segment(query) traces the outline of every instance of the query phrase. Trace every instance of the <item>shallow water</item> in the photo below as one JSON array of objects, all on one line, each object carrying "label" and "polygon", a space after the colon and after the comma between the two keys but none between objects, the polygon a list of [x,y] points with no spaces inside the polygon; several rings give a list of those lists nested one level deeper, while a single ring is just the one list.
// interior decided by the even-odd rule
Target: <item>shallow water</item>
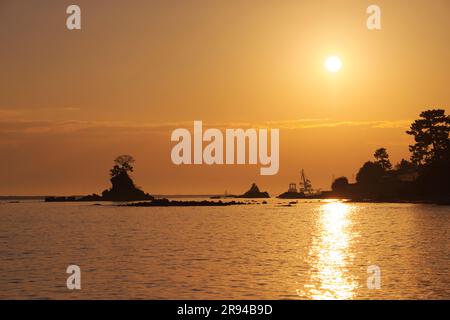
[{"label": "shallow water", "polygon": [[[176,207],[156,208],[118,207],[111,204],[95,206],[91,203],[0,202],[0,298],[79,299],[135,298],[156,299],[418,299],[450,299],[449,248],[450,207],[429,205],[322,202],[301,202],[291,207],[280,206],[281,200],[272,200],[267,204],[227,207]],[[72,264],[81,266],[81,290],[69,291],[66,286],[66,267]],[[381,271],[381,289],[368,289],[368,266],[377,265]]]}]

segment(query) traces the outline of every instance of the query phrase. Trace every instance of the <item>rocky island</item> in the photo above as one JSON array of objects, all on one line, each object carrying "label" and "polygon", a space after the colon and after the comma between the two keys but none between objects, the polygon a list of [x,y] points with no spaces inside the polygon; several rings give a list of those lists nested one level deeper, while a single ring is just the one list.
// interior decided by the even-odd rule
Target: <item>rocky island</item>
[{"label": "rocky island", "polygon": [[240,198],[270,198],[270,196],[268,192],[261,192],[258,187],[255,183],[253,183],[248,191],[241,195],[235,197]]},{"label": "rocky island", "polygon": [[126,155],[120,155],[114,161],[115,165],[110,171],[111,180],[112,187],[103,191],[101,196],[97,194],[95,194],[79,197],[72,196],[68,197],[46,197],[45,202],[59,202],[82,201],[133,201],[152,200],[155,198],[137,187],[136,187],[132,179],[130,178],[129,173],[133,171],[133,164],[135,161],[132,156]]}]

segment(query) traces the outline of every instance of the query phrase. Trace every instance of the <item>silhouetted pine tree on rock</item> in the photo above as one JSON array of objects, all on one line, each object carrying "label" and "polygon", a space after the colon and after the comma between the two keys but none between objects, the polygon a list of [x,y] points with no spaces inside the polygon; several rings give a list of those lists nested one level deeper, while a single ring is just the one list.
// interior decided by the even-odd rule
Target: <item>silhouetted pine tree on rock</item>
[{"label": "silhouetted pine tree on rock", "polygon": [[129,155],[122,155],[117,157],[114,161],[115,163],[114,167],[110,171],[112,188],[107,190],[103,191],[102,196],[103,200],[116,201],[128,201],[147,200],[151,200],[154,198],[136,187],[133,181],[130,177],[128,173],[133,171],[133,164],[135,161],[133,157]]}]

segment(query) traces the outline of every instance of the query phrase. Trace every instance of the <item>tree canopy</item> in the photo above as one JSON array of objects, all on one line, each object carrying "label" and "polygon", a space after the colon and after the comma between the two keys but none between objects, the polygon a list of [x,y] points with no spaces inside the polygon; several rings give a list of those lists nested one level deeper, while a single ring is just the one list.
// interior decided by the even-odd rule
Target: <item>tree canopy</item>
[{"label": "tree canopy", "polygon": [[425,111],[420,114],[420,119],[414,121],[411,125],[411,127],[407,134],[413,135],[415,140],[415,144],[408,147],[411,152],[411,161],[417,165],[428,165],[437,160],[447,157],[450,149],[450,142],[449,138],[450,128],[450,116],[446,115],[444,109],[434,109]]},{"label": "tree canopy", "polygon": [[135,161],[133,157],[130,155],[121,155],[117,157],[116,157],[114,161],[115,165],[114,166],[110,171],[110,173],[111,177],[115,177],[119,175],[124,173],[133,172],[133,165]]},{"label": "tree canopy", "polygon": [[384,170],[388,170],[392,169],[392,165],[389,159],[389,156],[387,152],[386,148],[380,148],[375,151],[374,156],[376,160],[376,164],[377,162]]},{"label": "tree canopy", "polygon": [[345,177],[339,177],[333,181],[332,186],[331,186],[333,191],[338,193],[341,192],[346,191],[349,185],[348,179]]},{"label": "tree canopy", "polygon": [[368,161],[363,166],[359,171],[357,174],[356,178],[357,182],[363,185],[369,185],[378,183],[381,179],[385,173],[385,171],[381,166],[379,163]]}]

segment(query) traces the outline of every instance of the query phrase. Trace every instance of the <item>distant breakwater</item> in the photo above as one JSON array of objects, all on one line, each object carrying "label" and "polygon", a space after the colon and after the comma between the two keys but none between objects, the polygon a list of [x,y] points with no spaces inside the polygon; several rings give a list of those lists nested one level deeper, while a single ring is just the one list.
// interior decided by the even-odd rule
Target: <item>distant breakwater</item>
[{"label": "distant breakwater", "polygon": [[250,204],[245,202],[235,201],[224,202],[220,200],[218,201],[209,201],[205,200],[199,201],[192,201],[194,200],[186,201],[170,200],[163,198],[165,199],[155,199],[151,201],[132,203],[121,205],[119,206],[134,207],[168,207],[177,206],[181,207],[196,206],[224,206],[243,205]]}]

